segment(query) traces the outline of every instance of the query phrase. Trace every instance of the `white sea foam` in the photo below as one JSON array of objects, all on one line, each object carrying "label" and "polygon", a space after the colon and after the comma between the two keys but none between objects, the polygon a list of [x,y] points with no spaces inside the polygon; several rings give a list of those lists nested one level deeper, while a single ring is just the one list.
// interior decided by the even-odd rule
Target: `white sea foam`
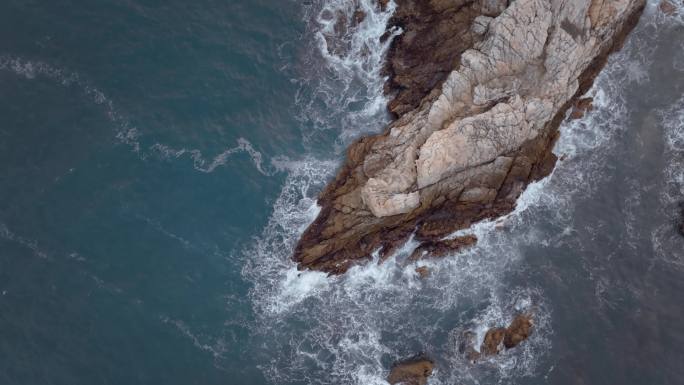
[{"label": "white sea foam", "polygon": [[247,153],[255,166],[259,172],[265,175],[271,175],[272,171],[266,169],[264,165],[262,154],[254,148],[252,144],[245,138],[239,138],[237,141],[237,146],[227,149],[215,156],[210,160],[206,159],[200,149],[185,149],[187,148],[175,149],[164,144],[156,143],[150,146],[150,152],[157,154],[160,158],[168,160],[180,158],[187,156],[191,158],[195,169],[204,173],[211,173],[217,168],[226,164],[229,159],[234,155],[240,153]]},{"label": "white sea foam", "polygon": [[[385,55],[393,37],[401,33],[401,29],[394,29],[386,39],[380,40],[386,31],[386,26],[396,7],[393,1],[388,2],[386,10],[381,11],[376,0],[318,0],[305,7],[304,19],[310,22],[307,34],[313,36],[308,49],[318,54],[305,58],[301,64],[303,76],[296,81],[301,85],[296,97],[297,104],[301,109],[298,115],[305,128],[312,125],[314,130],[304,132],[304,140],[318,131],[334,129],[339,130],[337,151],[341,150],[354,138],[363,133],[379,131],[386,121],[386,98],[382,91],[385,79],[382,75]],[[359,24],[355,20],[357,10],[365,15]]]},{"label": "white sea foam", "polygon": [[201,150],[197,149],[175,149],[165,144],[157,143],[145,147],[142,134],[138,128],[132,125],[128,119],[116,108],[114,103],[104,92],[92,85],[79,74],[75,72],[53,66],[45,62],[4,55],[0,57],[0,70],[10,71],[27,79],[31,80],[42,77],[52,80],[65,87],[74,87],[93,103],[103,108],[106,116],[116,127],[115,138],[121,143],[128,146],[143,160],[155,157],[164,160],[182,158],[187,155],[192,161],[195,169],[204,173],[210,173],[227,163],[231,156],[241,152],[247,153],[258,171],[265,175],[273,174],[264,163],[262,154],[245,138],[238,138],[236,147],[229,148],[210,159],[205,158]]},{"label": "white sea foam", "polygon": [[9,241],[14,242],[23,246],[29,249],[36,256],[41,258],[48,259],[50,255],[40,247],[37,240],[32,239],[16,234],[15,232],[8,228],[6,224],[0,222],[0,238]]}]

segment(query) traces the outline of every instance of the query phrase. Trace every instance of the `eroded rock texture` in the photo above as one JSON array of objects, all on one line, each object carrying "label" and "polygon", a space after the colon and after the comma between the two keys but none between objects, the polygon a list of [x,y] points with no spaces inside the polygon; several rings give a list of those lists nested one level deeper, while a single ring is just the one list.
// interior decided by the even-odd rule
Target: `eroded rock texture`
[{"label": "eroded rock texture", "polygon": [[397,93],[389,108],[400,117],[390,125],[384,134],[360,139],[349,147],[347,161],[319,197],[321,212],[303,235],[293,257],[303,267],[341,274],[355,263],[367,261],[376,249],[386,254],[412,234],[420,241],[434,241],[483,219],[500,216],[513,210],[517,198],[528,184],[549,174],[557,161],[551,150],[566,112],[589,88],[611,52],[619,48],[625,37],[636,23],[645,4],[645,0],[520,0],[430,1],[400,0],[394,23],[404,28],[404,35],[393,45],[388,65],[391,76],[388,89]]}]

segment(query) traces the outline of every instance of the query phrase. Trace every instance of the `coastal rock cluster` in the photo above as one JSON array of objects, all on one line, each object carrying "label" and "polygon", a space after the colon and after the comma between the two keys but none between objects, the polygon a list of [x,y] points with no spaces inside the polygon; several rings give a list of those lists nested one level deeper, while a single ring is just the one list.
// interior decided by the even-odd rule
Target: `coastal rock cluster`
[{"label": "coastal rock cluster", "polygon": [[551,150],[566,114],[589,88],[611,52],[619,49],[626,36],[636,23],[645,4],[645,0],[429,0],[397,0],[397,9],[390,25],[401,27],[403,32],[391,46],[386,70],[389,76],[386,89],[393,97],[388,109],[397,117],[383,134],[359,139],[349,147],[346,162],[319,197],[320,214],[304,233],[296,247],[293,258],[300,266],[336,274],[345,272],[352,265],[369,260],[375,251],[386,257],[413,234],[415,239],[428,244],[440,241],[447,235],[483,219],[499,217],[513,210],[517,199],[528,184],[550,174],[557,159]]},{"label": "coastal rock cluster", "polygon": [[[475,334],[471,332],[466,332],[458,349],[469,361],[474,362],[482,358],[498,354],[504,350],[511,349],[519,345],[531,335],[533,328],[532,316],[528,314],[518,314],[508,327],[493,328],[487,331],[481,344],[477,350],[475,346]],[[435,364],[431,359],[423,355],[397,362],[391,368],[387,380],[390,384],[417,385],[427,385],[427,378],[432,375]]]}]

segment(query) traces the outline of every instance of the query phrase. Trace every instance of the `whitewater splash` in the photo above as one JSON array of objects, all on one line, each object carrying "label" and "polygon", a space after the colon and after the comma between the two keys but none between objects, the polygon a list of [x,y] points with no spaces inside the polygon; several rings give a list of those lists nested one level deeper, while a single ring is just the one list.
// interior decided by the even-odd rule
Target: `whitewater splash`
[{"label": "whitewater splash", "polygon": [[5,55],[0,57],[0,71],[8,71],[27,79],[45,78],[53,81],[65,87],[73,87],[81,91],[84,96],[94,104],[102,107],[109,121],[116,126],[115,138],[121,143],[127,146],[143,160],[153,159],[166,160],[181,158],[187,155],[192,161],[194,169],[204,173],[209,173],[226,164],[231,156],[240,153],[246,153],[258,171],[265,175],[270,175],[274,172],[269,165],[265,165],[261,154],[246,138],[238,138],[236,147],[227,149],[210,159],[206,159],[200,149],[176,149],[161,143],[146,144],[142,134],[116,107],[114,103],[106,94],[83,78],[79,73],[56,67],[44,62],[33,60],[29,60],[19,57]]},{"label": "whitewater splash", "polygon": [[384,77],[382,73],[385,55],[394,36],[401,33],[401,29],[393,29],[386,35],[388,22],[396,7],[393,1],[388,2],[385,10],[379,10],[377,0],[318,0],[304,6],[304,18],[308,26],[306,35],[314,38],[304,42],[307,52],[300,65],[300,78],[295,80],[299,87],[296,96],[296,103],[300,110],[297,116],[303,127],[303,138],[305,142],[313,142],[317,137],[333,128],[337,135],[336,151],[340,152],[355,138],[363,134],[380,131],[388,121],[386,110],[387,99],[383,92]]},{"label": "whitewater splash", "polygon": [[[376,259],[365,265],[354,267],[343,276],[327,277],[321,272],[299,271],[289,257],[299,236],[317,215],[316,194],[333,174],[337,160],[321,160],[312,156],[299,161],[283,160],[279,167],[289,174],[265,230],[245,252],[244,276],[254,285],[250,295],[258,321],[252,333],[269,348],[263,371],[273,383],[348,384],[386,384],[387,370],[393,361],[424,351],[437,360],[437,369],[429,384],[508,382],[516,377],[538,375],[542,364],[547,375],[555,366],[542,359],[551,348],[553,305],[546,302],[544,291],[526,279],[525,249],[537,246],[569,245],[581,252],[584,246],[573,239],[576,232],[572,217],[578,199],[591,196],[611,169],[603,166],[627,128],[630,115],[626,92],[647,82],[659,31],[677,21],[657,13],[657,2],[652,2],[623,50],[612,57],[589,93],[594,99],[594,110],[583,119],[564,123],[555,151],[561,159],[551,176],[529,186],[520,198],[515,212],[498,220],[481,223],[462,233],[475,233],[480,240],[475,247],[440,260],[420,261],[406,268],[404,260],[418,244],[411,241],[382,265]],[[307,65],[323,58],[325,67],[315,66],[303,77],[298,101],[303,121],[311,121],[316,130],[336,128],[338,145],[363,132],[386,123],[381,86],[380,64],[388,46],[371,41],[381,36],[394,5],[385,13],[368,7],[369,1],[327,1],[306,7],[306,18],[312,19],[313,44],[320,56],[306,60]],[[516,312],[531,311],[535,314],[535,331],[529,340],[517,348],[472,366],[458,351],[459,338],[465,330],[477,331],[480,341],[488,328],[506,325]],[[340,19],[349,23],[360,6],[367,17],[357,26],[344,29],[339,42],[336,27]],[[677,157],[681,142],[681,123],[666,131]],[[429,266],[431,278],[421,281],[413,267]],[[604,295],[609,282],[596,278],[596,296]],[[681,182],[681,167],[674,166],[673,180]],[[677,121],[681,115],[667,112],[667,121]],[[305,141],[316,133],[303,132]],[[561,278],[550,273],[560,283]]]}]

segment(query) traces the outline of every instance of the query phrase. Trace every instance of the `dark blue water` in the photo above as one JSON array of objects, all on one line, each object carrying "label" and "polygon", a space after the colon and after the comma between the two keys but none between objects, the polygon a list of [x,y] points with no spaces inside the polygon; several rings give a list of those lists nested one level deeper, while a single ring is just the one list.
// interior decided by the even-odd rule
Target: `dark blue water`
[{"label": "dark blue water", "polygon": [[[353,269],[347,276],[330,278],[318,273],[299,273],[288,258],[294,241],[316,213],[315,196],[343,158],[343,147],[360,134],[379,131],[386,121],[379,73],[386,44],[378,42],[391,11],[379,12],[372,0],[295,2],[287,0],[161,1],[3,1],[0,5],[0,385],[49,384],[382,384],[391,362],[423,350],[435,358],[439,367],[430,384],[599,384],[676,384],[682,378],[684,241],[675,230],[677,204],[684,194],[684,22],[682,16],[663,17],[653,1],[622,54],[614,57],[592,91],[596,108],[585,119],[565,125],[556,152],[566,156],[552,176],[525,193],[518,211],[501,223],[476,227],[481,243],[467,253],[431,263],[432,277],[426,282],[394,261]],[[535,335],[518,349],[473,366],[457,353],[458,335],[502,325],[521,308],[537,314]],[[351,18],[358,5],[368,13],[359,27],[334,29],[337,18]],[[396,258],[412,251],[410,243]]]}]

